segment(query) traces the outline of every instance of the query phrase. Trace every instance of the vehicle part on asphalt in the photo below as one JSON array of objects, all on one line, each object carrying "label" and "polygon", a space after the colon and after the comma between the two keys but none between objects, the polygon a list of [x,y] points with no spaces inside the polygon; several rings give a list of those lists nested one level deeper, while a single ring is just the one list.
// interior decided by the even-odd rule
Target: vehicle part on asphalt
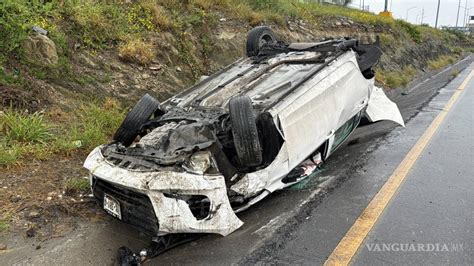
[{"label": "vehicle part on asphalt", "polygon": [[244,95],[240,95],[232,98],[229,102],[229,110],[233,140],[239,162],[240,165],[252,167],[260,165],[262,162],[262,152],[255,119],[254,111],[252,105],[252,101],[249,96]]},{"label": "vehicle part on asphalt", "polygon": [[127,115],[113,137],[114,141],[122,143],[125,146],[129,146],[135,139],[137,137],[141,127],[144,123],[148,121],[151,116],[159,109],[160,105],[159,101],[154,98],[148,94],[145,94],[137,103]]},{"label": "vehicle part on asphalt", "polygon": [[123,246],[118,249],[114,263],[114,265],[123,266],[137,266],[142,265],[150,259],[159,255],[175,247],[194,240],[200,238],[203,234],[176,234],[172,235],[168,235],[155,237],[154,236],[151,242],[147,247],[143,249],[137,254],[133,252],[130,248]]},{"label": "vehicle part on asphalt", "polygon": [[[248,208],[273,192],[293,185],[307,178],[349,137],[364,115],[371,121],[390,120],[403,125],[403,120],[396,105],[388,99],[383,90],[374,86],[373,69],[381,54],[379,41],[363,45],[354,39],[335,39],[312,43],[286,43],[275,41],[268,27],[258,27],[249,33],[251,57],[238,60],[229,66],[160,104],[151,99],[144,115],[128,115],[119,131],[133,132],[112,143],[98,147],[91,152],[83,166],[90,171],[94,195],[107,212],[153,236],[188,233],[212,233],[228,235],[244,224],[235,214]],[[142,138],[134,142],[137,135]]]},{"label": "vehicle part on asphalt", "polygon": [[374,87],[371,97],[370,97],[367,109],[365,111],[366,116],[371,122],[375,122],[383,120],[390,120],[404,127],[405,125],[403,118],[401,115],[397,105],[389,99],[386,96],[382,89],[378,87]]},{"label": "vehicle part on asphalt", "polygon": [[249,31],[247,35],[246,49],[246,53],[248,57],[257,56],[259,53],[261,48],[266,45],[268,44],[272,44],[276,43],[276,38],[273,32],[269,27],[265,26],[258,26]]},{"label": "vehicle part on asphalt", "polygon": [[123,246],[122,245],[117,251],[116,257],[114,263],[114,265],[119,266],[136,266],[140,265],[141,261],[141,258],[133,252],[130,248]]}]

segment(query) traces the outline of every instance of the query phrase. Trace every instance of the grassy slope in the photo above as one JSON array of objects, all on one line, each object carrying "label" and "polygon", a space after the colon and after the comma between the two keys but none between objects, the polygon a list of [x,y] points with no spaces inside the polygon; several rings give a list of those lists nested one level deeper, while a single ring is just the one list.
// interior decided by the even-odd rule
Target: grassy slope
[{"label": "grassy slope", "polygon": [[[124,63],[138,68],[130,75],[136,75],[157,60],[161,62],[166,57],[171,58],[167,69],[173,68],[174,64],[184,66],[183,74],[175,73],[175,78],[167,81],[168,72],[157,78],[163,78],[163,83],[177,87],[189,85],[201,75],[222,66],[214,50],[216,43],[216,30],[222,17],[235,23],[233,27],[241,34],[254,25],[270,24],[283,35],[290,31],[287,21],[303,21],[314,37],[337,32],[340,21],[349,23],[347,33],[356,28],[359,34],[381,34],[382,45],[391,59],[382,60],[376,80],[389,87],[406,86],[421,67],[437,68],[454,60],[462,51],[461,45],[472,41],[458,34],[436,30],[426,26],[416,26],[397,20],[388,19],[365,12],[341,7],[299,3],[299,1],[269,0],[252,1],[220,0],[145,0],[121,2],[54,0],[44,4],[40,1],[17,0],[5,2],[0,8],[0,37],[3,41],[0,45],[0,91],[2,95],[3,113],[0,117],[0,165],[11,165],[30,158],[44,159],[58,153],[66,155],[77,150],[87,150],[109,138],[125,113],[117,100],[107,98],[107,90],[99,89],[111,85],[114,66],[105,64],[98,66],[99,70],[84,68],[84,62],[77,59],[80,53],[85,52],[93,58],[107,55],[110,60],[118,58]],[[58,65],[46,66],[30,60],[25,55],[21,45],[33,25],[38,25],[49,31],[49,36],[58,46],[59,60]],[[168,37],[169,47],[158,47],[160,52],[155,52],[164,35]],[[45,87],[60,95],[60,101],[45,94]],[[224,48],[220,51],[231,52],[236,47]],[[240,50],[229,57],[235,58],[241,54]],[[446,54],[440,59],[434,58],[439,54]],[[31,110],[46,112],[32,114]],[[19,112],[27,108],[31,113]],[[186,82],[179,85],[180,78]]]}]

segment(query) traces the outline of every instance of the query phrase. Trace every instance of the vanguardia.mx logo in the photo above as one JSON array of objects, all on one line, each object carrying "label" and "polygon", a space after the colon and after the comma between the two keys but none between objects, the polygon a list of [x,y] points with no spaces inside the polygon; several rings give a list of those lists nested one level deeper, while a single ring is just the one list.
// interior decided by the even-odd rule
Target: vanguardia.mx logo
[{"label": "vanguardia.mx logo", "polygon": [[462,252],[466,249],[463,243],[366,243],[365,246],[369,252]]}]

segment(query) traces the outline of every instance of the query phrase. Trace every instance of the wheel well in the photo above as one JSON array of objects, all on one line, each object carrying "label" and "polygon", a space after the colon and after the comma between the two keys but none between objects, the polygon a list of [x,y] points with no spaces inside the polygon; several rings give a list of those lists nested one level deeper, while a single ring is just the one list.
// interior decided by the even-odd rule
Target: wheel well
[{"label": "wheel well", "polygon": [[327,139],[324,143],[319,146],[311,155],[311,157],[319,153],[321,154],[321,158],[323,161],[326,160],[327,154],[328,156],[329,144],[329,139]]}]

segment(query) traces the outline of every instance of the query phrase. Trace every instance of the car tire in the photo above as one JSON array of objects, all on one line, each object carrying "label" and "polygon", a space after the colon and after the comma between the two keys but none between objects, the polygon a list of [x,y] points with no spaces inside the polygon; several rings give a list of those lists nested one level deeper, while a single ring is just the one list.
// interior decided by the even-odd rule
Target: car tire
[{"label": "car tire", "polygon": [[248,32],[247,36],[246,49],[246,53],[248,57],[257,56],[259,53],[262,46],[267,43],[276,43],[276,39],[275,35],[271,29],[269,27],[265,26],[257,26],[259,27],[255,27]]},{"label": "car tire", "polygon": [[232,133],[234,146],[239,160],[239,164],[246,167],[251,167],[259,165],[262,163],[262,152],[253,108],[250,97],[246,96],[235,96],[229,102],[229,109]]},{"label": "car tire", "polygon": [[135,105],[127,115],[119,127],[114,135],[113,140],[116,142],[122,143],[126,147],[131,145],[139,133],[141,127],[144,123],[148,121],[151,116],[159,109],[160,105],[159,101],[154,98],[148,94],[145,94]]}]

